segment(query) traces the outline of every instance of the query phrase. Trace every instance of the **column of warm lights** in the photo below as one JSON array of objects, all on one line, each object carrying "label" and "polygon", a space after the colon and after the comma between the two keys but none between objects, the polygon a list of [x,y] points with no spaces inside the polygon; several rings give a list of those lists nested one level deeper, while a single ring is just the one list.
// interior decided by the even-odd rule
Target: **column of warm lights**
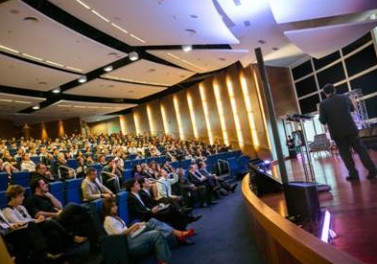
[{"label": "column of warm lights", "polygon": [[242,72],[241,71],[240,76],[239,75],[242,90],[246,108],[252,138],[254,147],[258,147],[259,145],[259,139],[258,139],[256,127],[253,113],[252,109],[251,100],[248,87],[247,82]]},{"label": "column of warm lights", "polygon": [[147,105],[146,109],[147,111],[148,120],[150,128],[150,131],[153,136],[155,132],[153,120],[152,111],[150,105]]},{"label": "column of warm lights", "polygon": [[176,114],[177,121],[179,133],[180,135],[180,139],[183,140],[184,140],[184,134],[183,130],[181,117],[180,114],[179,104],[177,96],[176,95],[173,97],[173,101]]},{"label": "column of warm lights", "polygon": [[198,137],[198,134],[196,125],[195,114],[192,99],[191,95],[188,91],[187,94],[187,100],[189,108],[192,125],[194,136],[197,140]]},{"label": "column of warm lights", "polygon": [[121,130],[122,133],[125,134],[127,133],[126,128],[126,119],[124,115],[119,115],[119,118]]},{"label": "column of warm lights", "polygon": [[233,85],[229,77],[230,76],[227,76],[226,81],[228,92],[231,104],[232,112],[233,112],[233,116],[236,128],[238,142],[241,149],[244,147],[244,143],[243,136],[241,128],[239,116],[237,111],[237,107],[234,92]]},{"label": "column of warm lights", "polygon": [[42,132],[41,130],[42,134],[41,132],[41,138],[44,139],[48,139],[48,136],[46,127],[45,123],[42,123],[41,126],[42,130],[41,128]]},{"label": "column of warm lights", "polygon": [[213,144],[213,137],[210,123],[209,119],[208,108],[207,102],[205,94],[205,89],[203,85],[201,83],[199,86],[200,95],[202,103],[204,115],[205,116],[205,120],[207,128],[208,136],[210,145],[211,144]]},{"label": "column of warm lights", "polygon": [[133,111],[133,115],[135,126],[136,134],[138,135],[140,132],[139,116],[138,113],[134,112]]},{"label": "column of warm lights", "polygon": [[229,140],[227,131],[226,126],[225,120],[223,106],[220,91],[219,85],[218,85],[217,81],[214,80],[213,82],[213,86],[216,102],[217,107],[219,115],[221,128],[222,130],[223,137],[224,143],[225,145],[229,145]]},{"label": "column of warm lights", "polygon": [[161,111],[163,122],[163,123],[165,134],[169,134],[168,122],[167,117],[165,110],[165,108],[161,103],[160,105]]},{"label": "column of warm lights", "polygon": [[61,137],[65,135],[64,124],[62,120],[59,120],[58,125],[58,136]]}]

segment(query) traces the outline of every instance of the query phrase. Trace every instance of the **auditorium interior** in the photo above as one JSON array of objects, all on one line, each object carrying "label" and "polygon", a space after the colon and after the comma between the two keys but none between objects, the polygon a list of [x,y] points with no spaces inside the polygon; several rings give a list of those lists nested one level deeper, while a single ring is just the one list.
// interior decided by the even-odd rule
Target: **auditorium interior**
[{"label": "auditorium interior", "polygon": [[[348,96],[355,109],[352,116],[372,160],[377,165],[377,0],[125,0],[0,0],[0,210],[0,264],[22,263],[101,263],[105,264],[128,263],[231,263],[312,264],[333,263],[346,264],[377,263],[377,180],[367,178],[368,173],[357,153],[352,153],[360,176],[360,181],[347,181],[348,171],[328,130],[319,120],[319,105],[327,98],[322,89],[328,83],[335,85],[336,93]],[[157,214],[133,189],[145,187],[144,180],[151,193],[152,204],[185,222],[184,228],[163,213]],[[41,197],[51,203],[54,213],[38,212],[35,197],[46,188]],[[112,217],[122,223],[122,233],[109,233],[105,221]],[[73,241],[60,246],[50,225],[57,224],[63,234]],[[133,243],[155,234],[160,242],[135,249]],[[78,213],[67,220],[61,215],[74,207],[86,222],[72,224]],[[140,202],[150,216],[134,215],[132,198]],[[15,209],[21,217],[27,218],[18,208],[31,214],[26,222],[12,218],[9,212]],[[169,236],[152,224],[153,214],[169,230]],[[94,184],[96,199],[87,198],[84,184]],[[39,165],[50,171],[48,180],[38,171]],[[110,202],[118,208],[116,213],[106,207]],[[12,204],[17,197],[23,198],[17,208]],[[14,196],[14,186],[21,192]],[[148,230],[137,232],[141,225]]]}]

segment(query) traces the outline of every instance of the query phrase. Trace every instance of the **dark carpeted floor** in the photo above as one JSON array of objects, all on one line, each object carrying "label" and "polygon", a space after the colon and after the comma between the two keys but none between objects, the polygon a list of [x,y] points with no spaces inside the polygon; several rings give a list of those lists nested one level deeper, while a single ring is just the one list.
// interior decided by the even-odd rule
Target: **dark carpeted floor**
[{"label": "dark carpeted floor", "polygon": [[203,214],[203,217],[191,226],[199,233],[192,238],[196,245],[188,246],[180,246],[172,251],[173,255],[169,263],[176,264],[206,264],[210,263],[215,264],[229,263],[242,264],[251,264],[265,263],[259,254],[253,239],[250,235],[249,229],[245,212],[245,207],[242,195],[238,186],[236,192],[220,199],[218,204],[208,208],[194,210],[195,214]]}]

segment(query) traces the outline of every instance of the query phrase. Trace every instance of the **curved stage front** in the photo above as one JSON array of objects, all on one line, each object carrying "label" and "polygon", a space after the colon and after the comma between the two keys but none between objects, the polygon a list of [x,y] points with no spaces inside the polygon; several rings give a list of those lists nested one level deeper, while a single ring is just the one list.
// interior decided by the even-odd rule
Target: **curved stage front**
[{"label": "curved stage front", "polygon": [[261,253],[268,263],[279,264],[287,264],[304,263],[317,264],[328,263],[351,264],[361,264],[362,262],[324,242],[287,220],[271,208],[254,194],[250,188],[250,179],[249,174],[244,177],[242,184],[242,191],[246,205],[251,234],[255,239]]}]

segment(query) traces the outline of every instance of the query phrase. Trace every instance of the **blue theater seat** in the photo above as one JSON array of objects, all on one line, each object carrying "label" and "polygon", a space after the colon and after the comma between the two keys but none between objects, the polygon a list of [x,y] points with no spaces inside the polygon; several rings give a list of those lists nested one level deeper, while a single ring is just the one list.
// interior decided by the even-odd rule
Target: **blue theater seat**
[{"label": "blue theater seat", "polygon": [[36,164],[40,163],[41,161],[39,156],[31,156],[30,159],[32,161]]},{"label": "blue theater seat", "polygon": [[82,203],[81,184],[81,183],[83,179],[82,178],[79,178],[75,179],[69,179],[64,182],[64,192],[65,204],[67,204],[71,202],[78,203],[78,204]]},{"label": "blue theater seat", "polygon": [[8,178],[8,174],[4,172],[1,172],[0,175],[0,191],[5,191],[7,188],[9,179]]},{"label": "blue theater seat", "polygon": [[130,219],[128,211],[127,201],[128,197],[128,192],[124,191],[117,193],[117,199],[118,211],[119,215],[125,222],[128,226],[130,223]]},{"label": "blue theater seat", "polygon": [[181,163],[181,167],[185,170],[187,170],[191,164],[192,163],[191,159],[185,159],[187,160],[182,160]]},{"label": "blue theater seat", "polygon": [[76,159],[68,159],[67,162],[68,167],[75,169],[77,168],[78,164]]},{"label": "blue theater seat", "polygon": [[5,208],[7,204],[6,192],[4,191],[0,191],[0,209]]},{"label": "blue theater seat", "polygon": [[132,175],[133,169],[125,169],[123,173],[123,177],[122,181],[124,182],[132,178],[133,178],[133,173]]},{"label": "blue theater seat", "polygon": [[53,182],[49,183],[49,192],[53,195],[61,202],[63,206],[65,205],[64,192],[64,183],[60,181],[55,181],[57,182]]},{"label": "blue theater seat", "polygon": [[26,171],[17,171],[19,172],[14,172],[11,176],[11,183],[14,184],[20,185],[24,187],[29,187],[30,179],[30,172]]}]

